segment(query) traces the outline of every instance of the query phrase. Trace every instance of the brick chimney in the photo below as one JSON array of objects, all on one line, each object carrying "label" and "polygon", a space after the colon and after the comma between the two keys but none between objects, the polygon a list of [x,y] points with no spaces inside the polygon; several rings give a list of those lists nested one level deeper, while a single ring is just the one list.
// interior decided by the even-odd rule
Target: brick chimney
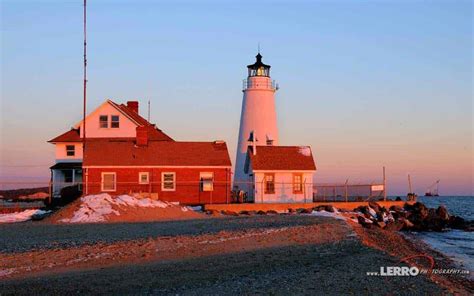
[{"label": "brick chimney", "polygon": [[136,145],[139,146],[147,146],[148,144],[148,131],[146,126],[138,126],[136,129]]},{"label": "brick chimney", "polygon": [[137,101],[127,101],[127,107],[133,111],[138,114],[139,110],[139,102]]}]

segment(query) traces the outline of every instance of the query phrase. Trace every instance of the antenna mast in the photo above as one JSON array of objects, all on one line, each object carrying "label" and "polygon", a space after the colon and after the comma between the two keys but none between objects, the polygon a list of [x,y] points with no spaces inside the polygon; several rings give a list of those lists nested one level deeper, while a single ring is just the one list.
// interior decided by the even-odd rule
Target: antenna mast
[{"label": "antenna mast", "polygon": [[86,46],[87,44],[86,39],[87,35],[86,26],[86,1],[88,0],[84,0],[83,17],[83,22],[84,44],[84,66],[83,93],[83,155],[85,155],[86,141],[86,113],[87,93],[86,89],[87,87],[87,56]]}]

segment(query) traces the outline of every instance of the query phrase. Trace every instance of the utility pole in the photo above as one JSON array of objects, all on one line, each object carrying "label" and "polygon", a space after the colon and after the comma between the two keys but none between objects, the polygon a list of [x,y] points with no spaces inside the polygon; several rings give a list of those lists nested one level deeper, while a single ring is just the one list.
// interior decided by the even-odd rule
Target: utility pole
[{"label": "utility pole", "polygon": [[83,15],[83,28],[84,42],[83,47],[84,45],[83,52],[84,50],[83,56],[84,62],[83,93],[83,147],[83,155],[85,154],[86,142],[86,114],[87,92],[87,47],[86,49],[87,44],[86,39],[87,35],[86,26],[86,1],[88,0],[84,0]]},{"label": "utility pole", "polygon": [[[86,0],[84,0],[83,15],[83,27],[84,45],[83,43],[84,49],[84,53],[83,57],[84,61],[83,94],[83,151],[83,164],[85,159],[86,151],[86,115],[87,93],[87,47],[86,49],[87,44],[86,39],[87,35],[86,26]],[[88,173],[86,169],[83,173],[83,193],[86,194],[88,193],[87,183],[88,181]]]}]

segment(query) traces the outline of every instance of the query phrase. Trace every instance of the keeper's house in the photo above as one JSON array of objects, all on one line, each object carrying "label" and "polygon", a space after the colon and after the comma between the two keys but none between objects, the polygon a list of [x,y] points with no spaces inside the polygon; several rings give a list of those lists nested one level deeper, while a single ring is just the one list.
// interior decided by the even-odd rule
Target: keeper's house
[{"label": "keeper's house", "polygon": [[49,141],[56,146],[56,164],[51,167],[53,197],[60,197],[61,188],[78,185],[84,194],[94,194],[104,192],[114,195],[137,192],[148,193],[161,200],[189,204],[222,203],[230,202],[230,187],[231,165],[226,143],[222,141],[206,142],[185,142],[175,141],[155,126],[139,115],[137,101],[131,101],[120,105],[108,99],[86,117],[86,132],[85,153],[83,153],[83,125],[82,120],[69,131]]}]

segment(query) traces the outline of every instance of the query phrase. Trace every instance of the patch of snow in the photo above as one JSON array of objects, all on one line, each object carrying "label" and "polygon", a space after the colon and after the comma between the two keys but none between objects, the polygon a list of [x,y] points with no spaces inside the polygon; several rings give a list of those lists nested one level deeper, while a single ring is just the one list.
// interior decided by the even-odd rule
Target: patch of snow
[{"label": "patch of snow", "polygon": [[370,207],[368,207],[370,215],[375,218],[377,218],[377,214],[376,214],[375,210]]},{"label": "patch of snow", "polygon": [[344,220],[345,222],[346,218],[345,217],[341,215],[338,211],[334,212],[320,211],[314,211],[309,215],[313,216],[328,217],[334,218],[340,220]]},{"label": "patch of snow", "polygon": [[85,196],[81,198],[81,207],[76,211],[71,219],[63,219],[59,222],[74,223],[80,223],[101,222],[106,221],[106,216],[113,214],[119,216],[120,212],[114,209],[113,206],[121,207],[122,206],[127,206],[147,208],[165,208],[172,205],[169,203],[157,200],[153,200],[149,198],[137,198],[137,196],[124,195],[120,195],[116,197],[113,197],[106,193],[101,193],[103,194]]},{"label": "patch of snow", "polygon": [[299,153],[305,156],[311,156],[311,151],[310,147],[306,146],[300,146],[299,149]]},{"label": "patch of snow", "polygon": [[4,214],[0,214],[0,223],[7,223],[22,222],[30,220],[33,215],[38,214],[40,214],[39,215],[48,213],[51,211],[46,211],[34,209],[30,209],[32,210],[27,210],[19,212],[10,213]]},{"label": "patch of snow", "polygon": [[203,210],[202,206],[189,206],[186,208],[193,211],[202,212]]}]

